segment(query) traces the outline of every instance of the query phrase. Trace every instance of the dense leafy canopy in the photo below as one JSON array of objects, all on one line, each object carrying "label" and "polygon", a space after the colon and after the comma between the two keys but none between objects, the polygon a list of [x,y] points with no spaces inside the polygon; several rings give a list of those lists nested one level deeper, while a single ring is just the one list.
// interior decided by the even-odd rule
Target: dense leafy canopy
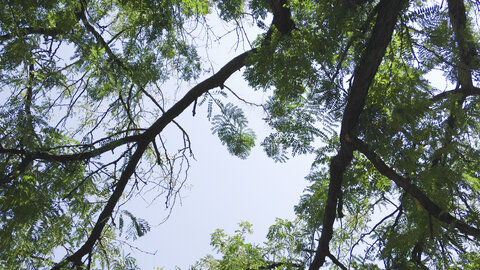
[{"label": "dense leafy canopy", "polygon": [[[265,245],[249,244],[244,236],[251,231],[249,223],[240,223],[240,229],[230,236],[219,230],[212,234],[212,245],[221,257],[206,256],[193,267],[202,269],[314,269],[327,265],[343,269],[419,269],[423,268],[480,269],[480,111],[479,2],[472,0],[427,1],[389,0],[304,1],[298,0],[167,0],[116,0],[46,1],[4,0],[0,15],[0,265],[1,269],[78,268],[135,269],[135,259],[123,254],[119,239],[141,237],[150,230],[148,222],[121,208],[121,203],[138,194],[146,187],[164,195],[169,207],[185,180],[190,152],[189,136],[175,120],[187,107],[207,104],[213,131],[232,154],[246,159],[256,138],[240,108],[224,84],[225,80],[244,66],[244,76],[252,87],[270,94],[269,100],[263,105],[272,133],[261,142],[267,155],[278,161],[300,154],[313,153],[317,156],[307,179],[311,182],[296,208],[296,221],[279,220],[270,228]],[[264,31],[251,45],[251,49],[231,59],[217,73],[207,74],[194,41],[209,35],[208,16],[216,16],[241,33],[243,23],[251,22]],[[173,77],[180,83],[192,81],[210,75],[172,105],[162,85]],[[176,126],[183,141],[179,147],[167,145],[162,132],[167,125]],[[432,73],[442,71],[443,87],[432,80]]]}]

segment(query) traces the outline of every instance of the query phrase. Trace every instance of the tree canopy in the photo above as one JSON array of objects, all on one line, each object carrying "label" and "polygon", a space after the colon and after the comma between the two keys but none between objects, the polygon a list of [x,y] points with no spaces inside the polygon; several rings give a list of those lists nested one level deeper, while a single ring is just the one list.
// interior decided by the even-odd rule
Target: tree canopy
[{"label": "tree canopy", "polygon": [[[136,239],[149,231],[149,223],[121,207],[124,202],[148,189],[154,190],[171,205],[186,179],[190,155],[190,135],[174,120],[189,107],[194,114],[197,106],[208,105],[207,118],[211,121],[212,129],[231,154],[245,159],[258,139],[268,156],[279,162],[299,154],[314,153],[316,157],[307,179],[311,182],[295,208],[297,219],[291,221],[280,219],[270,228],[265,245],[247,243],[245,236],[251,229],[249,223],[241,223],[239,230],[230,236],[219,230],[212,234],[212,246],[221,256],[204,256],[193,268],[200,269],[317,269],[323,266],[350,269],[476,269],[480,268],[480,111],[479,2],[475,0],[379,0],[312,1],[290,0],[133,0],[62,0],[54,1],[4,0],[0,15],[0,225],[0,267],[4,269],[98,269],[136,269],[135,258],[123,256],[119,240],[127,234]],[[246,49],[231,59],[225,56],[224,66],[216,72],[210,71],[198,52],[197,39],[208,39],[211,34],[208,17],[214,17],[226,23],[241,37],[244,23],[264,31]],[[266,92],[270,97],[262,106],[272,133],[265,138],[257,138],[238,104],[245,101],[223,83],[240,69],[253,90]],[[172,102],[167,98],[173,91],[161,86],[171,79],[195,84],[185,95]],[[162,134],[169,125],[176,127],[183,141],[178,148],[169,145]],[[442,88],[428,78],[439,70],[445,82]]]}]

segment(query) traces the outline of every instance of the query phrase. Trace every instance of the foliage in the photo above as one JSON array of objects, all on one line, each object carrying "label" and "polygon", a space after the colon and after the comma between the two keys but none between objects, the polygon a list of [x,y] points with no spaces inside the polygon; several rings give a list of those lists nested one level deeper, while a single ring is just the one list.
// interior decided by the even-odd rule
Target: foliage
[{"label": "foliage", "polygon": [[250,150],[254,145],[255,135],[253,131],[247,127],[247,120],[240,108],[239,108],[231,103],[224,105],[220,103],[219,106],[222,114],[215,115],[211,120],[213,125],[212,130],[213,134],[217,133],[222,143],[227,145],[228,151],[232,154],[244,159],[248,156]]},{"label": "foliage", "polygon": [[302,258],[306,244],[302,242],[308,236],[301,221],[292,222],[285,220],[277,219],[275,224],[270,227],[267,236],[267,241],[261,246],[246,242],[246,234],[253,233],[251,224],[247,222],[241,222],[237,231],[231,236],[227,235],[224,231],[219,229],[211,235],[211,245],[217,252],[222,254],[221,259],[215,259],[212,255],[208,255],[198,261],[193,267],[196,269],[266,269],[273,266],[277,269],[304,269],[305,263]]},{"label": "foliage", "polygon": [[[170,208],[187,177],[191,151],[189,136],[174,119],[191,105],[207,103],[207,117],[212,123],[212,131],[233,155],[246,159],[255,144],[256,137],[237,101],[246,102],[223,83],[235,72],[245,66],[244,77],[252,87],[269,97],[262,107],[272,131],[261,143],[267,155],[282,163],[292,156],[309,153],[317,156],[307,179],[311,182],[296,207],[296,221],[279,220],[271,228],[263,245],[248,243],[246,237],[252,226],[245,221],[231,237],[220,229],[212,235],[212,245],[219,258],[209,255],[200,260],[195,267],[205,269],[317,269],[324,265],[344,269],[413,269],[428,268],[451,269],[478,269],[480,230],[480,88],[478,1],[368,0],[330,1],[270,0],[172,0],[164,1],[142,0],[46,1],[6,0],[0,13],[0,265],[1,269],[81,268],[136,269],[135,259],[124,251],[121,244],[145,235],[150,229],[149,222],[120,207],[130,198],[142,195],[143,188],[157,191]],[[255,47],[227,61],[225,65],[200,83],[195,83],[207,70],[197,50],[199,40],[209,40],[212,29],[207,23],[212,16],[231,27],[226,33],[243,33],[245,24],[255,25],[264,32],[250,45]],[[185,82],[196,86],[175,102],[161,85],[175,80],[180,85]],[[166,138],[164,130],[167,125],[175,126],[180,143],[176,145]],[[226,88],[238,99],[231,99]]]},{"label": "foliage", "polygon": [[[272,34],[270,46],[261,46],[260,53],[251,58],[245,76],[253,87],[267,90],[273,88],[273,95],[266,105],[269,116],[267,121],[275,131],[262,142],[267,154],[278,161],[284,161],[291,154],[313,153],[318,156],[307,179],[312,182],[296,207],[297,216],[305,221],[308,230],[323,237],[330,218],[324,213],[332,207],[336,217],[328,252],[317,250],[316,255],[330,258],[338,268],[377,269],[381,260],[386,269],[453,268],[455,264],[475,268],[478,249],[478,173],[478,94],[478,61],[468,59],[478,59],[478,33],[474,32],[474,15],[478,10],[478,4],[465,2],[467,20],[460,33],[451,26],[462,21],[460,13],[452,14],[451,10],[459,8],[451,0],[447,6],[436,3],[427,7],[423,1],[412,2],[400,15],[391,39],[371,84],[358,120],[350,134],[345,132],[345,121],[356,78],[356,69],[360,64],[374,24],[375,9],[373,1],[345,1],[345,5],[311,1],[289,1],[297,27],[289,37]],[[332,192],[334,162],[343,158],[343,148],[350,144],[355,149],[343,172],[340,193]],[[433,212],[433,206],[441,209],[459,223],[467,224],[473,229],[468,234]],[[448,91],[437,88],[428,80],[435,69],[443,70]],[[314,262],[312,256],[303,255],[303,260],[308,265]],[[406,181],[414,185],[416,191],[406,187]],[[462,56],[462,50],[469,50],[468,57]],[[306,249],[316,250],[315,242]],[[340,137],[336,127],[341,126]],[[333,198],[335,203],[328,205]]]}]

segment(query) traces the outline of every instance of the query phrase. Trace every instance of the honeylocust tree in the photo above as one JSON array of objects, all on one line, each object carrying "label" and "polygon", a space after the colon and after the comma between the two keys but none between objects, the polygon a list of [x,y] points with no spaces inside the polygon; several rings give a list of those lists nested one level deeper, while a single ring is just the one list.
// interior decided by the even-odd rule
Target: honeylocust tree
[{"label": "honeylocust tree", "polygon": [[[270,229],[265,245],[246,244],[245,235],[251,227],[245,222],[232,237],[219,230],[212,235],[212,246],[223,255],[219,259],[208,255],[194,267],[211,269],[317,269],[328,264],[338,268],[476,268],[479,263],[479,106],[479,75],[477,1],[348,0],[344,1],[224,0],[117,1],[113,0],[13,1],[6,0],[0,13],[0,73],[2,102],[0,124],[0,265],[6,269],[31,268],[136,268],[134,258],[122,255],[122,236],[140,237],[150,230],[148,222],[121,208],[122,203],[142,193],[144,188],[153,189],[171,206],[185,179],[191,153],[189,134],[174,120],[190,106],[194,115],[196,106],[206,103],[213,131],[232,154],[245,158],[255,143],[255,135],[238,105],[238,94],[223,84],[232,74],[245,66],[244,78],[255,88],[271,95],[263,107],[273,132],[261,142],[267,155],[280,162],[298,154],[313,153],[317,157],[307,178],[311,183],[295,208],[299,218],[294,221],[279,220]],[[247,50],[230,59],[226,56],[224,66],[215,73],[205,71],[194,40],[211,36],[208,15],[230,24],[241,36],[243,23],[252,23],[263,31]],[[161,86],[173,77],[178,83],[201,81],[175,102],[169,102],[169,92]],[[167,126],[174,126],[183,140],[179,147],[166,144],[164,131]],[[440,88],[432,79],[432,72],[440,70],[445,84]]]},{"label": "honeylocust tree", "polygon": [[[479,266],[479,204],[478,197],[479,169],[478,120],[479,101],[478,1],[349,1],[339,2],[289,1],[295,26],[290,36],[280,36],[267,46],[261,46],[262,54],[256,54],[246,71],[246,78],[254,87],[275,90],[265,106],[269,114],[267,121],[275,131],[263,141],[266,153],[280,162],[290,155],[314,152],[317,157],[307,178],[311,183],[296,208],[298,218],[305,222],[275,237],[276,241],[293,240],[294,251],[273,258],[269,242],[257,247],[264,261],[258,264],[255,252],[240,253],[253,261],[249,269],[317,269],[327,265],[342,269],[374,269],[382,267],[389,269],[474,269]],[[231,248],[248,251],[252,244],[242,241],[227,241],[219,248],[219,239],[229,239],[216,233],[212,234],[212,246],[221,253],[221,258],[205,257],[199,263],[210,269],[222,268],[223,264],[235,265],[230,256]]]},{"label": "honeylocust tree", "polygon": [[[174,92],[164,92],[161,85],[174,75],[180,81],[195,81],[202,73],[201,61],[192,42],[193,32],[198,25],[208,30],[205,16],[212,11],[218,12],[224,20],[233,20],[242,7],[233,2],[215,3],[211,1],[68,1],[3,1],[0,22],[2,100],[0,130],[1,175],[0,180],[0,264],[2,269],[77,268],[130,268],[135,266],[134,259],[123,255],[120,234],[135,238],[144,235],[149,229],[148,223],[127,210],[119,208],[120,204],[141,193],[143,188],[154,190],[165,198],[167,206],[171,206],[185,179],[191,153],[188,134],[174,120],[181,112],[209,90],[221,86],[229,76],[243,66],[248,52],[227,61],[223,68],[193,88],[173,105],[166,102]],[[253,132],[245,128],[245,119],[235,107],[225,106],[220,109],[227,114],[224,118],[214,118],[215,130],[234,153],[241,156],[252,147]],[[166,144],[162,131],[169,124],[177,127],[179,137],[184,139],[177,150]]]}]

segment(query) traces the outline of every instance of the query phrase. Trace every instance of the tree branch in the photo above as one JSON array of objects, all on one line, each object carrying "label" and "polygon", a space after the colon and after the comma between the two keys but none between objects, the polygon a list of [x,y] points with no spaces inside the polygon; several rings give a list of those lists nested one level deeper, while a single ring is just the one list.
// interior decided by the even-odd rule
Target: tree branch
[{"label": "tree branch", "polygon": [[354,72],[354,81],[349,93],[347,100],[347,104],[343,116],[340,135],[341,146],[338,153],[332,160],[330,164],[330,181],[321,235],[314,259],[309,269],[312,270],[317,270],[324,264],[326,255],[330,254],[329,247],[329,243],[333,235],[333,226],[335,218],[338,199],[343,179],[343,174],[346,168],[350,163],[353,157],[353,149],[349,142],[349,137],[353,129],[357,123],[364,106],[368,91],[391,39],[398,15],[403,6],[404,0],[382,0],[378,7],[378,13],[372,33],[364,53]]},{"label": "tree branch", "polygon": [[[0,154],[9,154],[22,155],[29,158],[33,160],[41,160],[59,162],[67,162],[72,161],[87,160],[94,157],[98,156],[105,152],[115,149],[115,148],[124,144],[133,142],[137,142],[142,139],[141,135],[132,135],[113,141],[93,150],[79,153],[71,154],[56,154],[46,151],[41,150],[39,151],[29,151],[18,149],[4,148],[0,143]],[[103,139],[89,145],[81,145],[81,147],[88,147],[106,139]]]},{"label": "tree branch", "polygon": [[472,86],[473,87],[463,87],[456,89],[446,91],[436,95],[429,99],[434,102],[440,101],[452,95],[459,94],[464,95],[465,97],[469,96],[480,95],[480,88]]},{"label": "tree branch", "polygon": [[332,262],[343,270],[347,270],[347,267],[340,262],[333,254],[330,253],[326,255],[332,260]]},{"label": "tree branch", "polygon": [[459,57],[460,57],[458,65],[458,80],[461,85],[468,88],[473,87],[472,78],[472,71],[475,57],[477,54],[475,43],[467,23],[467,19],[465,6],[463,0],[448,0],[448,8],[450,20],[454,31],[456,41],[459,51]]},{"label": "tree branch", "polygon": [[34,34],[39,34],[49,36],[54,36],[59,35],[64,33],[66,32],[62,30],[57,28],[43,28],[31,27],[27,27],[25,28],[21,28],[16,31],[18,33],[8,33],[0,36],[0,42],[2,42],[10,39],[16,37],[24,36]]},{"label": "tree branch", "polygon": [[393,181],[407,193],[419,201],[423,208],[431,215],[440,221],[459,230],[460,232],[480,239],[480,229],[470,226],[467,224],[451,215],[435,203],[419,189],[416,185],[412,184],[410,180],[401,176],[388,166],[377,156],[375,152],[371,151],[365,143],[360,140],[355,138],[354,143],[355,148],[360,152],[365,155],[380,173]]},{"label": "tree branch", "polygon": [[[136,167],[148,146],[160,132],[198,98],[209,90],[214,88],[223,86],[226,80],[235,72],[245,66],[246,58],[258,50],[255,48],[241,54],[234,58],[225,65],[216,73],[207,79],[198,84],[189,91],[175,104],[158,119],[144,132],[136,137],[137,147],[134,154],[128,162],[126,167],[122,173],[113,193],[98,218],[86,242],[74,253],[62,261],[55,265],[52,269],[60,269],[70,262],[75,266],[81,266],[83,257],[92,251],[96,242],[101,238],[101,234],[106,224],[121,196],[131,176],[135,173]],[[114,62],[128,71],[128,68],[115,56],[101,36],[88,22],[84,13],[84,6],[82,2],[82,10],[76,15],[81,19],[85,26],[96,38],[99,43],[104,46],[107,52]]]},{"label": "tree branch", "polygon": [[149,128],[143,133],[137,137],[137,148],[121,175],[113,193],[109,199],[106,205],[100,214],[90,235],[85,243],[73,254],[69,256],[63,261],[54,266],[52,270],[61,268],[70,262],[76,266],[80,266],[83,257],[92,251],[95,243],[101,236],[101,234],[106,224],[121,196],[131,176],[133,175],[140,160],[148,146],[162,130],[199,97],[209,90],[220,86],[235,72],[244,66],[246,58],[257,49],[252,49],[234,58],[223,67],[215,74],[209,78],[203,81],[191,89],[186,95],[167,111]]},{"label": "tree branch", "polygon": [[98,43],[103,47],[108,55],[114,63],[121,67],[125,69],[127,69],[124,65],[124,64],[113,52],[110,47],[98,31],[96,31],[94,27],[89,23],[87,18],[85,14],[85,5],[83,1],[80,1],[81,5],[81,10],[75,13],[75,14],[79,20],[81,20],[87,30],[92,34],[93,34]]}]

